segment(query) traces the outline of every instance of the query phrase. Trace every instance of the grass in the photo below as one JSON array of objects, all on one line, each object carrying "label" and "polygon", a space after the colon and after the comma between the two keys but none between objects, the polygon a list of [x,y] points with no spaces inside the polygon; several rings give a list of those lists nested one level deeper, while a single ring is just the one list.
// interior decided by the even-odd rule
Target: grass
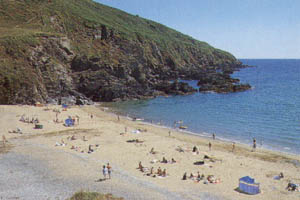
[{"label": "grass", "polygon": [[118,198],[114,197],[110,194],[102,194],[94,192],[85,192],[81,191],[76,193],[69,199],[67,200],[123,200],[123,198]]},{"label": "grass", "polygon": [[[49,52],[42,51],[53,61],[58,60],[57,48],[52,48],[52,43],[64,37],[70,38],[72,50],[76,56],[101,57],[101,65],[108,65],[112,68],[121,65],[129,68],[135,63],[139,62],[146,65],[162,67],[166,65],[167,60],[171,60],[175,67],[188,67],[193,66],[202,67],[218,66],[222,67],[237,63],[236,59],[231,54],[212,47],[205,42],[199,41],[156,22],[103,5],[90,0],[24,0],[22,1],[0,1],[0,104],[9,103],[14,104],[28,102],[28,99],[41,101],[47,97],[45,85],[49,84],[56,85],[55,81],[44,80],[40,68],[40,57],[34,57],[34,62],[31,61],[32,53],[35,49],[48,47]],[[112,31],[115,39],[109,40],[94,39],[96,35],[101,35],[101,30],[104,25],[108,31],[109,35]],[[58,63],[68,68],[71,63]],[[58,80],[54,77],[48,77],[52,80]],[[162,59],[154,54],[162,55]],[[44,95],[36,95],[37,91]],[[56,65],[52,61],[49,65]],[[57,37],[52,39],[48,37]]]}]

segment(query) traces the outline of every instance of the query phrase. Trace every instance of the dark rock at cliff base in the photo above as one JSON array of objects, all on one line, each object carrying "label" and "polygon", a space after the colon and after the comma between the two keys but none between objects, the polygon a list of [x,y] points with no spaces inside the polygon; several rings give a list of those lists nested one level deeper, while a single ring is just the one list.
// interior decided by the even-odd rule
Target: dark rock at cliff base
[{"label": "dark rock at cliff base", "polygon": [[202,76],[200,78],[197,84],[199,87],[199,91],[202,92],[206,92],[211,91],[219,93],[239,92],[247,90],[251,88],[252,87],[248,84],[239,84],[240,79],[236,79],[229,77],[231,72],[223,73],[209,73]]},{"label": "dark rock at cliff base", "polygon": [[27,0],[25,1],[0,1],[0,14],[0,104],[32,104],[36,102],[48,103],[88,104],[92,101],[119,101],[123,100],[152,98],[161,95],[183,95],[193,93],[197,90],[187,84],[176,80],[199,80],[200,91],[232,92],[243,91],[251,87],[248,85],[238,84],[240,80],[231,78],[233,72],[245,66],[233,56],[227,52],[215,48],[204,42],[196,40],[189,36],[180,33],[161,24],[88,0],[59,0],[55,1],[41,0]]}]

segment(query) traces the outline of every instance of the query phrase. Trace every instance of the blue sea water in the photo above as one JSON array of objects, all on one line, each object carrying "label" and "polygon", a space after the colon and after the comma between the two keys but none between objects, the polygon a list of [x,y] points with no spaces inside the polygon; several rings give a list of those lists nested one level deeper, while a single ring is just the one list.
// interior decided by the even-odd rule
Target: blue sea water
[{"label": "blue sea water", "polygon": [[[259,147],[291,153],[300,154],[300,60],[294,59],[240,59],[245,64],[256,67],[247,68],[234,73],[233,76],[240,79],[244,83],[248,83],[254,88],[244,92],[226,94],[206,93],[197,93],[192,95],[184,96],[160,97],[149,100],[129,101],[114,104],[114,109],[120,112],[128,114],[132,116],[143,118],[147,121],[162,122],[163,125],[173,127],[174,121],[183,120],[183,125],[187,126],[189,131],[197,134],[211,137],[212,133],[215,133],[217,138],[225,140],[234,141],[246,144],[251,144],[253,138],[256,138]],[[189,81],[190,84],[196,87],[196,81]]]}]

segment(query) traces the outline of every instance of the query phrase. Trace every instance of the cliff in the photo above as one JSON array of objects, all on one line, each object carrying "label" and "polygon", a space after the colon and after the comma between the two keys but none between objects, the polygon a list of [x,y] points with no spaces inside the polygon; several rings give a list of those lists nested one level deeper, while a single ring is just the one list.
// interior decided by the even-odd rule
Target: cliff
[{"label": "cliff", "polygon": [[246,90],[251,86],[238,84],[239,80],[233,79],[229,75],[243,66],[235,57],[228,53],[212,47],[208,44],[189,37],[158,23],[111,8],[89,0],[8,0],[0,2],[0,104],[9,104],[43,102],[54,103],[60,101],[61,99],[81,104],[90,101],[111,101],[146,98],[169,94],[189,94],[197,91],[184,83],[180,83],[179,79],[199,80],[200,91],[232,92]]}]

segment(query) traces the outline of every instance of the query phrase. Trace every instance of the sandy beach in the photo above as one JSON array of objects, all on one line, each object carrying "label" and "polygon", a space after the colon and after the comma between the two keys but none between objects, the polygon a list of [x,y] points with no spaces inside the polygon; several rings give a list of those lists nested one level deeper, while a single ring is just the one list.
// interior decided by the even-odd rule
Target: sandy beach
[{"label": "sandy beach", "polygon": [[[273,199],[300,199],[300,191],[287,191],[286,188],[289,182],[300,184],[300,160],[299,155],[291,155],[257,148],[253,153],[250,146],[235,144],[235,148],[232,153],[232,143],[200,137],[138,121],[133,121],[128,118],[114,114],[103,108],[94,106],[74,106],[64,110],[59,106],[4,106],[0,107],[0,199],[66,199],[78,190],[84,190],[108,193],[127,199],[239,199],[243,200],[254,199],[268,200]],[[238,191],[239,178],[249,176],[255,179],[260,185],[261,193],[256,195],[249,195]],[[103,180],[102,167],[108,163],[112,166],[112,179]],[[75,126],[67,127],[60,123],[53,122],[57,117],[60,122],[70,117],[75,119]],[[43,129],[36,129],[34,124],[20,121],[22,114],[24,119],[38,119]],[[152,167],[156,173],[159,166],[162,170],[166,169],[167,177],[161,177],[156,174],[147,175]],[[197,176],[197,172],[204,175],[204,180],[189,179],[190,174]],[[206,178],[212,174],[216,183],[209,183]],[[274,178],[282,172],[285,177],[276,181]],[[138,169],[140,161],[144,168],[144,172]],[[182,180],[183,174],[187,172],[187,180]],[[8,142],[3,146],[3,134]],[[194,145],[198,148],[198,152],[193,152]],[[164,156],[168,163],[161,163]],[[209,141],[212,145],[211,151],[208,146]],[[172,157],[177,163],[170,163]],[[56,114],[55,109],[60,111],[60,114]],[[195,165],[199,160],[202,165]],[[94,151],[89,153],[89,147]],[[154,153],[149,153],[153,147]]]}]

